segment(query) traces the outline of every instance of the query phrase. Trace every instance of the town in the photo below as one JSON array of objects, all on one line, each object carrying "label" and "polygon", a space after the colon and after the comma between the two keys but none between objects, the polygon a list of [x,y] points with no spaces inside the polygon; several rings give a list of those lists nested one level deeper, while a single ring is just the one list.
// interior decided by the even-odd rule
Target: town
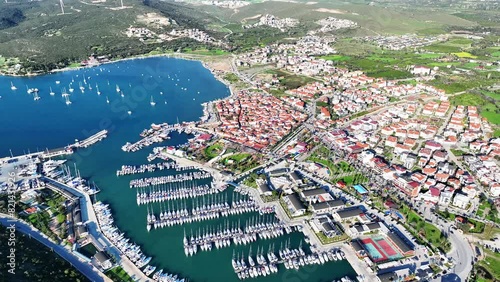
[{"label": "town", "polygon": [[[113,133],[106,130],[62,148],[0,158],[0,221],[16,220],[16,228],[58,253],[92,281],[188,281],[190,273],[166,268],[149,253],[152,247],[139,243],[141,235],[179,248],[184,255],[172,259],[203,257],[203,253],[232,248],[232,259],[219,263],[232,267],[231,278],[243,280],[303,269],[308,265],[324,265],[329,261],[350,264],[356,276],[337,277],[335,281],[488,281],[483,277],[497,277],[500,224],[500,130],[498,120],[498,84],[476,83],[466,89],[448,87],[457,76],[487,69],[492,71],[480,74],[484,81],[490,80],[499,62],[481,60],[468,53],[429,51],[424,47],[470,39],[460,35],[419,35],[413,34],[358,36],[347,41],[331,32],[360,30],[360,23],[339,17],[328,16],[314,22],[314,28],[299,37],[227,53],[232,45],[200,29],[183,27],[168,18],[152,13],[136,19],[144,24],[132,25],[121,32],[138,44],[162,43],[185,38],[220,49],[221,56],[201,59],[222,86],[227,86],[227,97],[202,103],[203,116],[198,120],[152,123],[145,128],[126,128],[128,140],[112,145],[116,156],[137,156],[132,163],[111,168],[113,180],[125,187],[99,187],[90,177],[83,177],[78,166],[86,166],[70,158],[89,150]],[[241,22],[241,31],[270,27],[285,33],[302,24],[302,20],[260,13]],[[132,193],[134,199],[126,204],[130,221],[139,222],[140,230],[121,227],[112,204],[96,196],[107,188],[112,198],[118,193]],[[380,51],[366,56],[345,55],[335,43],[366,44]],[[246,8],[247,1],[203,1],[204,5],[233,9]],[[92,56],[78,64],[89,68],[110,62],[107,56]],[[259,244],[252,254],[251,244],[287,236],[279,246]],[[416,64],[409,60],[399,63],[391,55],[418,59]],[[172,72],[172,82],[181,84],[181,74]],[[158,106],[149,95],[146,100],[153,109]],[[165,229],[173,233],[163,237],[157,235]],[[16,200],[15,210],[9,206],[13,196]],[[188,100],[200,99],[199,91]],[[169,56],[183,56],[177,50]],[[124,96],[117,83],[116,92]],[[249,249],[234,248],[250,244]],[[136,118],[130,110],[127,118]]]}]

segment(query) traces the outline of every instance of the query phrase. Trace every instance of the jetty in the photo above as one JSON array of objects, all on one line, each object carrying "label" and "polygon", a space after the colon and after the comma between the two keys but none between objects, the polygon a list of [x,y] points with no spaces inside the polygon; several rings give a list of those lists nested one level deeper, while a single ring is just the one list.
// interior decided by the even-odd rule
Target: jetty
[{"label": "jetty", "polygon": [[69,145],[65,147],[49,150],[42,151],[16,156],[12,155],[9,157],[0,158],[0,163],[11,162],[16,161],[21,158],[40,158],[45,159],[72,154],[73,154],[76,149],[81,148],[86,148],[106,138],[108,133],[108,130],[102,130],[91,136],[81,141],[76,140],[75,143]]}]

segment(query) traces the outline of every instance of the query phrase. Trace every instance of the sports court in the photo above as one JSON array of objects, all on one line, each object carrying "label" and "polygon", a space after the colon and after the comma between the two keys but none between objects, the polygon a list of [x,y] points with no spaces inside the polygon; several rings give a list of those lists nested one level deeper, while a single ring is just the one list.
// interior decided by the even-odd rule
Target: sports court
[{"label": "sports court", "polygon": [[372,261],[376,263],[381,262],[389,261],[393,261],[399,259],[403,257],[403,255],[397,251],[396,247],[388,239],[381,236],[376,236],[378,237],[374,237],[362,239],[361,238],[360,242],[362,246],[368,254]]}]

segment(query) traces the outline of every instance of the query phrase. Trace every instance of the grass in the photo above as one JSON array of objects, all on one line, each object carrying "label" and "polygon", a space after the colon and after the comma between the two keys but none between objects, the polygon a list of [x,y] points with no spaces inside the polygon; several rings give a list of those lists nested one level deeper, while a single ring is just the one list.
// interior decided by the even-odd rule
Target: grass
[{"label": "grass", "polygon": [[224,76],[224,80],[225,80],[231,83],[236,83],[240,81],[239,77],[235,74],[233,73],[229,73]]},{"label": "grass", "polygon": [[494,278],[496,280],[500,279],[500,254],[491,251],[491,250],[483,248],[483,251],[485,255],[485,258],[478,263],[481,266],[489,272]]},{"label": "grass", "polygon": [[350,239],[349,236],[344,233],[342,235],[333,237],[328,237],[321,232],[316,232],[318,233],[315,233],[318,238],[323,245],[340,242],[343,241]]},{"label": "grass", "polygon": [[476,56],[475,56],[467,52],[465,52],[461,51],[463,52],[453,53],[451,54],[455,55],[460,58],[468,58],[475,59],[478,57]]},{"label": "grass", "polygon": [[338,55],[330,55],[326,56],[322,56],[319,58],[332,61],[338,61],[336,62],[343,61],[347,61],[351,59],[351,57],[350,56]]},{"label": "grass", "polygon": [[252,172],[249,175],[243,182],[244,185],[254,188],[258,188],[256,181],[259,177],[257,174]]},{"label": "grass", "polygon": [[317,80],[309,77],[292,74],[284,71],[278,70],[267,70],[266,73],[277,75],[279,79],[281,85],[285,87],[288,90],[292,89],[296,89],[307,84],[317,81],[319,80]]},{"label": "grass", "polygon": [[474,106],[478,107],[480,115],[484,117],[491,123],[496,125],[500,125],[500,116],[498,112],[500,109],[498,105],[487,99],[480,93],[467,93],[455,96],[450,98],[451,103],[454,105]]},{"label": "grass", "polygon": [[112,281],[119,282],[133,282],[134,280],[127,274],[123,268],[119,267],[114,267],[116,268],[111,269],[105,273]]},{"label": "grass", "polygon": [[406,219],[406,223],[414,229],[413,233],[418,232],[417,236],[414,235],[416,238],[423,237],[436,248],[442,249],[446,251],[450,248],[449,241],[445,238],[440,230],[435,226],[429,223],[424,220],[416,213],[407,206],[405,204],[400,211],[405,215]]},{"label": "grass", "polygon": [[464,151],[457,149],[451,149],[451,151],[455,156],[460,157],[458,156],[462,156],[466,153]]},{"label": "grass", "polygon": [[230,170],[236,173],[239,173],[247,171],[260,165],[259,156],[257,155],[252,155],[248,153],[241,153],[235,154],[227,157],[219,161],[219,163],[226,167],[225,168]]},{"label": "grass", "polygon": [[223,144],[219,143],[215,143],[205,148],[204,153],[207,158],[211,159],[219,155],[223,148]]}]

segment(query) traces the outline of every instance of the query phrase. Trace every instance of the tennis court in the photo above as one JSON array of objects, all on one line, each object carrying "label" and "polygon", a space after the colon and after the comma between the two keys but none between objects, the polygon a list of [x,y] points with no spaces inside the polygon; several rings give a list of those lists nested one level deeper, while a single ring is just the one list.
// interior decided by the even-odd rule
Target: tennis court
[{"label": "tennis court", "polygon": [[390,259],[398,256],[400,255],[385,239],[381,238],[377,239],[375,239],[376,243],[380,246]]},{"label": "tennis court", "polygon": [[396,260],[403,257],[396,249],[392,244],[383,237],[376,237],[374,238],[367,238],[360,240],[363,247],[367,252],[372,261],[376,263],[380,262]]}]

